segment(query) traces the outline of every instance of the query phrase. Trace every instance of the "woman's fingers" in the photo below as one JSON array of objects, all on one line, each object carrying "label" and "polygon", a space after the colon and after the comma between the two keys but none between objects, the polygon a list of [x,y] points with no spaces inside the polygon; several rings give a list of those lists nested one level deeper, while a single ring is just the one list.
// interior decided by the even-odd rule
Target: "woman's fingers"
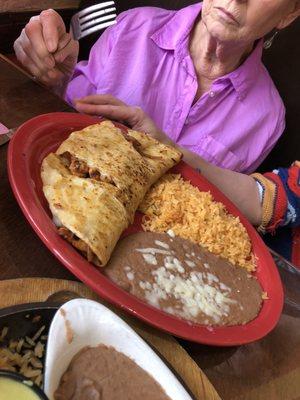
[{"label": "woman's fingers", "polygon": [[124,105],[110,105],[88,104],[80,102],[76,102],[76,109],[80,112],[93,115],[97,115],[105,117],[111,119],[115,120],[124,121],[132,127],[135,125],[135,121],[136,113],[135,108]]},{"label": "woman's fingers", "polygon": [[[54,67],[55,63],[54,59],[48,51],[45,44],[43,36],[42,28],[39,16],[34,16],[36,17],[32,17],[28,23],[22,31],[18,39],[15,41],[14,46],[17,58],[21,61],[24,66],[28,68],[30,72],[37,76],[44,74],[47,70]],[[34,65],[33,67],[32,62]]]},{"label": "woman's fingers", "polygon": [[36,64],[40,68],[44,70],[54,67],[55,63],[53,56],[49,53],[46,47],[43,37],[42,26],[38,17],[25,27],[20,36],[22,41],[24,50],[31,58]]},{"label": "woman's fingers", "polygon": [[99,105],[110,105],[123,106],[127,106],[126,103],[125,103],[120,100],[109,94],[98,94],[96,95],[90,95],[76,100],[76,103],[81,103]]},{"label": "woman's fingers", "polygon": [[63,64],[67,61],[68,67],[73,68],[76,63],[78,55],[79,49],[79,45],[78,41],[73,40],[70,34],[69,33],[65,33],[60,40],[58,49],[57,50],[53,56],[56,63]]},{"label": "woman's fingers", "polygon": [[41,71],[40,70],[36,65],[34,61],[32,60],[30,56],[26,54],[22,47],[15,44],[14,47],[15,53],[17,57],[17,58],[22,64],[26,66],[26,67],[30,72],[33,76],[39,76]]},{"label": "woman's fingers", "polygon": [[[61,17],[53,10],[45,10],[38,16],[32,17],[14,44],[15,53],[20,62],[35,76],[44,83],[54,86],[58,84],[62,80],[72,72],[76,63],[78,54],[78,42],[74,41],[66,31],[64,23]],[[65,68],[58,68],[58,64],[64,64]],[[54,53],[58,51],[56,60]]]},{"label": "woman's fingers", "polygon": [[105,94],[103,95],[92,95],[76,101],[74,101],[76,109],[80,112],[92,115],[97,115],[122,122],[134,129],[145,132],[156,138],[166,141],[165,135],[161,135],[158,128],[149,116],[139,107],[128,106],[120,100],[110,95]]},{"label": "woman's fingers", "polygon": [[66,32],[65,24],[59,14],[52,9],[48,9],[41,12],[40,17],[40,22],[42,26],[43,38],[47,49],[49,53],[54,53],[58,48],[60,39]]},{"label": "woman's fingers", "polygon": [[72,72],[77,60],[79,50],[79,46],[78,42],[73,39],[70,34],[66,32],[66,29],[63,21],[59,14],[52,9],[43,11],[40,15],[40,19],[42,28],[43,38],[48,51],[51,53],[55,64],[65,64],[65,70],[67,74]]},{"label": "woman's fingers", "polygon": [[60,37],[59,41],[58,46],[55,52],[55,54],[59,54],[61,52],[71,43],[72,39],[70,33],[65,33]]},{"label": "woman's fingers", "polygon": [[[101,116],[110,119],[123,122],[133,129],[144,132],[165,143],[168,144],[172,143],[158,128],[150,117],[139,107],[128,106],[119,100],[110,95],[94,95],[92,96],[88,96],[82,101],[75,101],[75,106],[78,111],[82,113]],[[110,102],[110,104],[99,104],[99,102],[106,103]],[[89,103],[83,101],[89,101]]]}]

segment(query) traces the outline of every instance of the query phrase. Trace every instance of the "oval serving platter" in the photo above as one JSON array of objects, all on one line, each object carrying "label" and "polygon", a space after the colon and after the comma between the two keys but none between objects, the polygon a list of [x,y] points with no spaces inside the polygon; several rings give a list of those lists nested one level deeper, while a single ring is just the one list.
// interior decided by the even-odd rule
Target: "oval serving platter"
[{"label": "oval serving platter", "polygon": [[[86,284],[100,296],[146,322],[160,329],[182,338],[200,343],[211,345],[228,346],[245,344],[259,339],[267,334],[274,328],[280,317],[283,305],[283,291],[281,281],[277,269],[271,256],[257,232],[240,212],[223,194],[196,171],[183,162],[173,168],[171,172],[179,173],[202,191],[210,191],[215,200],[223,203],[231,214],[238,216],[245,227],[251,239],[254,254],[257,260],[257,269],[255,274],[263,289],[268,295],[268,300],[264,301],[259,315],[253,320],[245,325],[228,327],[207,327],[174,317],[159,310],[138,299],[117,286],[101,273],[100,269],[91,264],[68,243],[58,235],[56,228],[52,221],[51,214],[46,200],[43,194],[40,173],[41,162],[48,153],[55,151],[62,141],[66,139],[71,132],[82,129],[91,124],[99,122],[99,118],[75,113],[50,113],[33,118],[19,127],[10,142],[8,152],[8,172],[11,185],[15,196],[26,218],[42,241],[64,266],[68,268],[75,276]],[[141,215],[137,212],[134,224],[125,231],[124,235],[142,230],[141,225]]]}]

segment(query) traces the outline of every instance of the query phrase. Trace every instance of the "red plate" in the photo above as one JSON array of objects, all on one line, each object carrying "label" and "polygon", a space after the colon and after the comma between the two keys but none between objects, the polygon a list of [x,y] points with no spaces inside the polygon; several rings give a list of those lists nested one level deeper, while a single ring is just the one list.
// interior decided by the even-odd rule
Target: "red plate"
[{"label": "red plate", "polygon": [[[100,122],[98,118],[78,114],[66,113],[54,113],[39,116],[28,121],[20,126],[10,142],[8,152],[8,169],[11,186],[22,210],[30,224],[51,252],[78,278],[90,287],[103,298],[120,307],[137,317],[158,328],[180,337],[193,341],[205,344],[227,346],[245,344],[261,338],[273,329],[281,314],[283,303],[283,291],[278,272],[271,256],[258,234],[232,203],[217,189],[185,163],[181,162],[173,171],[180,172],[182,176],[203,191],[210,191],[215,199],[224,203],[231,214],[238,215],[249,233],[252,243],[254,253],[258,260],[256,275],[264,291],[268,293],[269,300],[263,302],[263,306],[257,318],[244,326],[209,328],[182,320],[160,311],[134,297],[117,286],[104,276],[101,271],[85,260],[76,250],[57,234],[56,228],[52,222],[51,215],[42,191],[42,184],[40,176],[40,168],[43,158],[50,152],[56,150],[58,146],[72,131],[81,129],[96,122]],[[126,232],[141,231],[138,215],[135,222]]]}]

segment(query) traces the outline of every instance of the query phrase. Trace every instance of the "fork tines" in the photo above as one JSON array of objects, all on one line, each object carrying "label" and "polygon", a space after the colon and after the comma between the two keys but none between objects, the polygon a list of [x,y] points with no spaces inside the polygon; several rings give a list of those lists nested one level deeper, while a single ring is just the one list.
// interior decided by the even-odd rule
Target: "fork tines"
[{"label": "fork tines", "polygon": [[78,40],[90,34],[107,27],[116,23],[116,10],[114,1],[106,1],[108,2],[99,3],[86,8],[80,11],[73,16],[71,20],[71,28],[73,33],[73,37]]}]

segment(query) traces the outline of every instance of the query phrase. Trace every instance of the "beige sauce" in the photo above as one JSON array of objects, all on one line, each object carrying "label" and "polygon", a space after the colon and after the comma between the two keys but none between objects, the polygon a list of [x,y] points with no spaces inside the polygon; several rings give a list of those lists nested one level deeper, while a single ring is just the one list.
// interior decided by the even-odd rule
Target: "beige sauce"
[{"label": "beige sauce", "polygon": [[34,393],[32,389],[25,384],[22,383],[9,378],[4,377],[0,377],[0,400],[40,400],[40,397]]}]

